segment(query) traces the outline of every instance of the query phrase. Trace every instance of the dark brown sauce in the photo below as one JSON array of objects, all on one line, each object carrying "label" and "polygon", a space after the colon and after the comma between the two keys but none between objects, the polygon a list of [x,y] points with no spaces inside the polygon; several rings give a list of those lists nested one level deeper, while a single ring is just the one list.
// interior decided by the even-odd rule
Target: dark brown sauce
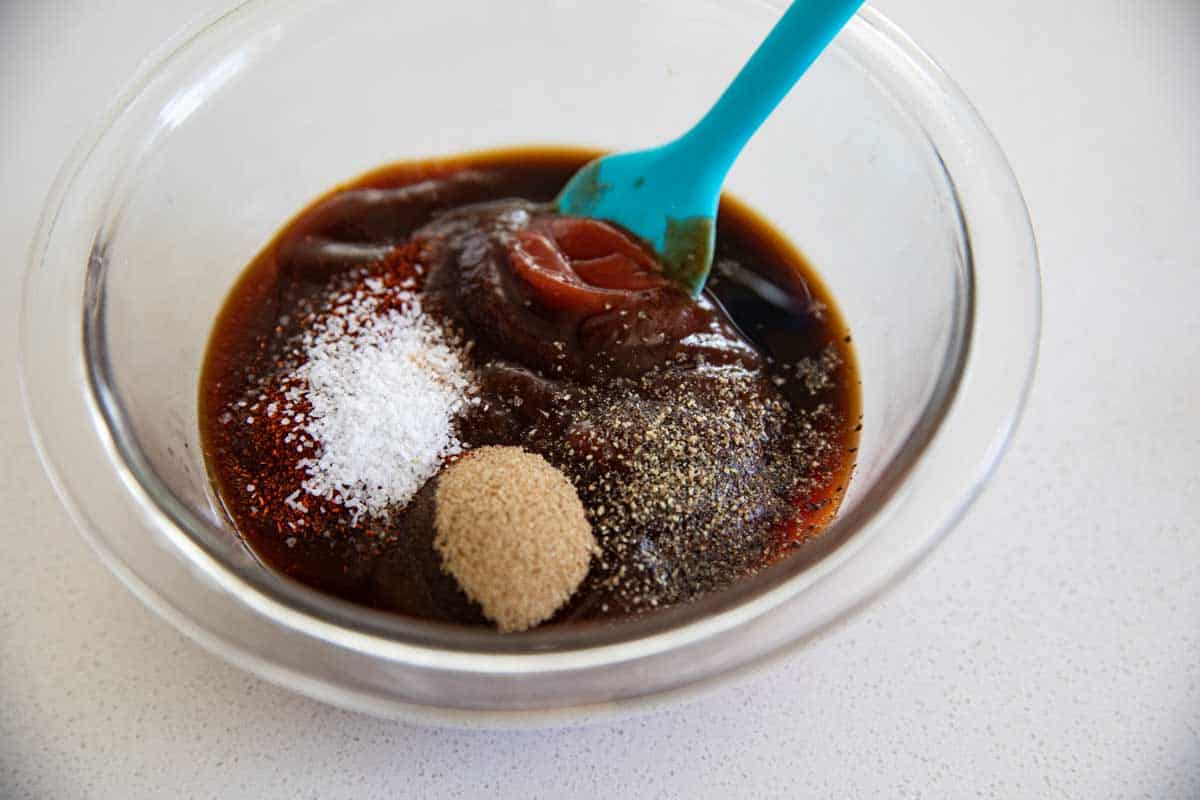
[{"label": "dark brown sauce", "polygon": [[433,479],[408,505],[383,519],[350,521],[338,507],[308,500],[305,531],[288,525],[279,500],[301,482],[292,448],[243,419],[282,370],[307,310],[319,309],[347,281],[366,274],[393,278],[415,260],[428,267],[421,290],[432,310],[469,339],[483,401],[458,420],[459,437],[469,445],[514,444],[543,455],[575,483],[604,550],[585,583],[554,621],[626,616],[690,600],[762,568],[818,533],[833,517],[852,472],[860,425],[858,377],[848,331],[827,291],[803,257],[748,207],[726,197],[720,206],[714,274],[699,303],[666,284],[618,232],[556,218],[545,206],[574,172],[597,153],[571,149],[516,149],[389,166],[327,193],[290,222],[247,268],[230,294],[213,328],[200,385],[200,433],[213,484],[236,529],[265,563],[312,587],[361,604],[430,619],[483,625],[482,615],[442,570],[433,547]]}]

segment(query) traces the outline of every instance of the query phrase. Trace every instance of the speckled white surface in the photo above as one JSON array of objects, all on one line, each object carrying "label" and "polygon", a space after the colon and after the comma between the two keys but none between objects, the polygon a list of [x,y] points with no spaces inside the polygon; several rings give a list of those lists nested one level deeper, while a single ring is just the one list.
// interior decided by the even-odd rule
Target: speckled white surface
[{"label": "speckled white surface", "polygon": [[151,47],[213,1],[108,3],[0,1],[0,386],[0,495],[5,503],[0,578],[0,797],[567,797],[798,797],[1200,797],[1200,88],[1200,4],[1194,0],[1001,0],[880,0],[876,3],[932,52],[973,98],[1005,147],[1026,192],[1041,243],[1045,276],[1045,332],[1041,368],[1025,423],[989,491],[923,568],[881,603],[772,670],[667,713],[576,729],[497,733],[454,732],[384,722],[331,709],[263,683],[199,650],[138,604],[96,560],[72,529],[40,471],[25,431],[15,383],[15,312],[19,271],[46,187],[72,143]]}]

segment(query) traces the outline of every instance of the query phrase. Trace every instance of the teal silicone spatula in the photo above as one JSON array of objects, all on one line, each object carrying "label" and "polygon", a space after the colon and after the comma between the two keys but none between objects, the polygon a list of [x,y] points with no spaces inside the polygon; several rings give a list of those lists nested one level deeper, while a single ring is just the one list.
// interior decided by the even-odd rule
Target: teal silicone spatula
[{"label": "teal silicone spatula", "polygon": [[862,4],[863,0],[795,0],[714,106],[693,128],[671,143],[653,149],[607,156],[589,163],[573,176],[554,203],[560,213],[612,221],[648,242],[659,256],[669,276],[695,296],[703,289],[711,266],[715,237],[715,219],[724,178],[748,140]]}]

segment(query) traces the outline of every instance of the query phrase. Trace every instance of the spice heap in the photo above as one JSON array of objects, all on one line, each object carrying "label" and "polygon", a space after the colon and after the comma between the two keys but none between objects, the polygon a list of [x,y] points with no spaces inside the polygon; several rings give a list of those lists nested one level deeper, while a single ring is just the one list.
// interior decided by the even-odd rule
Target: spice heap
[{"label": "spice heap", "polygon": [[422,270],[412,249],[400,248],[385,264],[345,274],[318,305],[306,307],[285,357],[277,361],[277,370],[262,380],[238,405],[247,415],[226,422],[248,426],[252,437],[268,439],[268,450],[276,462],[275,479],[260,487],[248,483],[246,491],[261,493],[261,512],[282,517],[292,532],[304,527],[312,512],[323,517],[344,516],[353,528],[362,517],[377,518],[404,507],[446,461],[464,451],[455,431],[456,418],[473,399],[473,385],[464,346],[455,332],[423,310],[418,284]]},{"label": "spice heap", "polygon": [[587,575],[596,542],[576,490],[564,475],[542,458],[513,446],[479,448],[446,469],[439,478],[436,499],[435,543],[445,569],[503,633],[528,629],[547,619],[568,600]]},{"label": "spice heap", "polygon": [[[591,580],[626,613],[682,602],[728,584],[730,575],[752,573],[766,563],[786,530],[816,508],[796,508],[813,489],[827,484],[838,455],[828,431],[838,423],[828,412],[795,411],[780,395],[767,389],[763,376],[738,367],[711,366],[684,373],[649,373],[641,378],[577,391],[560,412],[571,416],[568,436],[547,454],[551,461],[561,464],[579,488],[603,551]],[[777,493],[780,486],[791,486],[789,493]],[[790,442],[785,451],[777,443]]]},{"label": "spice heap", "polygon": [[[339,296],[330,312],[319,317],[303,337],[304,362],[284,380],[284,395],[294,400],[306,399],[309,410],[302,424],[305,435],[320,444],[317,454],[300,462],[308,477],[301,486],[307,494],[337,501],[351,511],[373,515],[407,503],[448,457],[463,451],[453,429],[453,421],[464,405],[470,381],[456,342],[423,312],[418,294],[386,286],[380,278],[367,278],[362,285]],[[292,408],[286,405],[279,412],[287,415]]]}]

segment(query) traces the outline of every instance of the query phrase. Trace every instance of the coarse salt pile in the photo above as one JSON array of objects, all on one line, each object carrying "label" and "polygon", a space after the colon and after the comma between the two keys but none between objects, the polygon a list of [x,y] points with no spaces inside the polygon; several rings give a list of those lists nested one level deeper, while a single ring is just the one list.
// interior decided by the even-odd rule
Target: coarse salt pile
[{"label": "coarse salt pile", "polygon": [[[405,505],[440,468],[447,457],[459,454],[464,449],[454,432],[454,419],[471,399],[472,383],[459,340],[423,311],[419,294],[369,278],[362,285],[339,295],[328,313],[320,315],[302,337],[303,358],[286,382],[285,396],[294,402],[304,400],[309,413],[291,415],[315,445],[313,455],[297,462],[307,477],[302,484],[303,492],[338,503],[354,515],[379,516],[390,508]],[[294,495],[288,503],[300,505]]]}]

